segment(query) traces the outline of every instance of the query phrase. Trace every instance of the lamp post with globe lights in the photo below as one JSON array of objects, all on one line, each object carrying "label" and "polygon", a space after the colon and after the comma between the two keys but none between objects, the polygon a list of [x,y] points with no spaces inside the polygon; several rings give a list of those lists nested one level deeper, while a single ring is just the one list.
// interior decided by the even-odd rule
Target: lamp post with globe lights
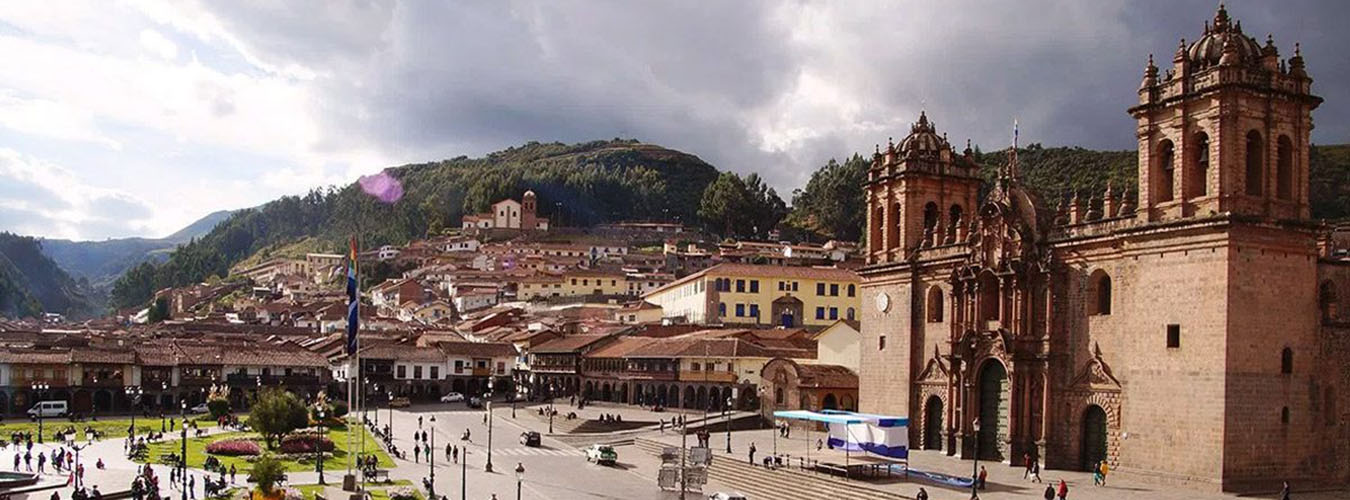
[{"label": "lamp post with globe lights", "polygon": [[493,472],[492,457],[492,443],[493,429],[492,406],[491,397],[493,393],[494,385],[493,379],[489,375],[488,386],[488,391],[486,396],[485,407],[487,412],[488,422],[488,437],[486,453],[485,472],[489,473]]},{"label": "lamp post with globe lights", "polygon": [[41,403],[45,399],[46,393],[50,390],[50,385],[46,382],[36,382],[31,385],[31,388],[37,397],[39,404],[36,412],[37,420],[39,425],[38,442],[43,443],[43,413]]},{"label": "lamp post with globe lights", "polygon": [[128,431],[128,437],[134,441],[135,433],[135,413],[137,408],[139,407],[143,392],[142,388],[138,386],[127,386],[124,391],[127,396],[131,399],[132,403],[131,422]]},{"label": "lamp post with globe lights", "polygon": [[978,418],[973,421],[972,428],[974,432],[974,445],[972,483],[972,491],[971,500],[978,500],[978,488],[979,454],[980,434],[981,426]]}]

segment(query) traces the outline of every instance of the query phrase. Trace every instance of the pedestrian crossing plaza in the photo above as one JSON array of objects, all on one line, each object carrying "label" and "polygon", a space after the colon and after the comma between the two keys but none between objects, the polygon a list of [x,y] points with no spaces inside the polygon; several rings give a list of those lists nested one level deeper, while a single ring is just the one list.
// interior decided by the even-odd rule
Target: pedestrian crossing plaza
[{"label": "pedestrian crossing plaza", "polygon": [[576,449],[565,449],[534,447],[514,447],[516,448],[492,449],[493,455],[514,456],[552,456],[581,457],[585,455],[584,451]]}]

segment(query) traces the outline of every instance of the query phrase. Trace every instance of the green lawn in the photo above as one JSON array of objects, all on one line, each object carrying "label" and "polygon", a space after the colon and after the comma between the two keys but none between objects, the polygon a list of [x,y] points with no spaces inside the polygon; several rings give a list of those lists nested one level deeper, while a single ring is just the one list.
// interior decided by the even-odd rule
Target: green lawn
[{"label": "green lawn", "polygon": [[[246,438],[257,439],[261,447],[265,445],[257,433],[232,432],[212,435],[201,438],[189,438],[187,450],[189,467],[203,468],[207,455],[204,450],[208,444],[219,440],[235,438]],[[326,434],[335,444],[335,451],[325,456],[324,465],[325,472],[340,472],[346,470],[348,463],[348,445],[347,441],[349,433],[346,429],[332,429]],[[359,452],[361,434],[365,434],[366,445],[365,449],[376,454],[380,468],[394,468],[394,462],[379,446],[375,438],[361,427],[360,433],[353,437],[353,445]],[[147,461],[151,463],[163,463],[163,456],[172,453],[176,454],[181,452],[182,443],[180,439],[172,439],[150,445]],[[216,456],[225,467],[234,465],[242,479],[246,472],[251,471],[252,463],[245,457]],[[312,455],[299,460],[289,459],[282,460],[286,470],[291,472],[312,471],[316,469]]]},{"label": "green lawn", "polygon": [[[43,440],[51,440],[57,431],[73,426],[77,432],[77,440],[85,438],[82,433],[86,427],[91,427],[104,434],[105,439],[124,438],[132,420],[128,417],[105,418],[72,422],[68,418],[55,417],[44,419],[42,426]],[[39,423],[18,417],[8,422],[0,423],[0,439],[6,439],[14,432],[32,432],[36,441],[39,430]],[[160,432],[161,422],[157,417],[147,418],[136,417],[135,422],[136,432],[138,436],[152,432]],[[216,427],[216,421],[207,417],[197,421],[200,428]],[[174,417],[179,425],[181,421]]]}]

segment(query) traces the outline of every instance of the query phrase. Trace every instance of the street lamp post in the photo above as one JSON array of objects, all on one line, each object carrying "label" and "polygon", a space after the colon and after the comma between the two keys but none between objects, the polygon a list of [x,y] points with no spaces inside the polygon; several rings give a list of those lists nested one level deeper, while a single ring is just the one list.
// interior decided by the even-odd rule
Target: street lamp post
[{"label": "street lamp post", "polygon": [[731,442],[731,429],[730,420],[728,416],[728,410],[733,401],[731,397],[728,397],[723,409],[723,417],[725,422],[726,432],[726,453],[730,454],[732,453]]},{"label": "street lamp post", "polygon": [[462,459],[461,464],[462,468],[461,473],[461,500],[467,500],[467,467],[469,450],[467,446],[462,448],[463,461]]},{"label": "street lamp post", "polygon": [[549,435],[554,433],[553,421],[554,417],[553,400],[553,396],[555,388],[553,383],[551,381],[548,387],[549,404],[548,406],[549,420]]},{"label": "street lamp post", "polygon": [[981,426],[978,418],[973,421],[972,427],[975,434],[974,439],[974,444],[972,482],[972,491],[971,500],[978,500],[978,472],[979,468],[978,464],[979,456],[980,432]]},{"label": "street lamp post", "polygon": [[492,441],[493,429],[492,406],[491,397],[493,393],[494,384],[493,379],[489,375],[488,386],[488,391],[485,404],[488,418],[488,431],[487,454],[485,466],[485,472],[489,473],[493,472],[492,459]]},{"label": "street lamp post", "polygon": [[166,427],[165,410],[162,397],[164,392],[167,392],[168,384],[167,380],[166,381],[161,382],[161,389],[160,404],[156,405],[160,407],[161,427],[161,433],[166,432]]},{"label": "street lamp post", "polygon": [[434,414],[429,419],[431,430],[429,434],[430,444],[427,455],[430,481],[428,485],[428,497],[434,499],[435,495],[434,491],[435,481],[434,460],[435,454],[435,443],[434,439],[435,435],[435,428],[436,418]]},{"label": "street lamp post", "polygon": [[187,432],[186,411],[187,413],[187,400],[183,399],[180,403],[182,420],[180,425],[181,435],[180,477],[182,484],[182,500],[188,500],[187,457],[187,441],[188,437]]},{"label": "street lamp post", "polygon": [[40,405],[41,401],[45,400],[45,396],[50,387],[48,383],[43,382],[32,383],[32,390],[37,395],[39,403],[36,414],[39,425],[38,442],[43,443],[43,412]]},{"label": "street lamp post", "polygon": [[143,392],[141,388],[137,386],[130,386],[125,389],[125,393],[131,398],[133,404],[132,405],[131,424],[128,433],[128,437],[134,440],[135,436],[135,413],[140,403]]},{"label": "street lamp post", "polygon": [[[316,465],[318,476],[318,484],[322,485],[326,484],[324,476],[323,465],[324,459],[321,447],[322,439],[315,443],[316,459]],[[321,435],[325,434],[326,428],[324,424],[325,415],[325,411],[322,407],[317,410],[318,424],[320,428]]]},{"label": "street lamp post", "polygon": [[521,492],[524,474],[525,474],[525,468],[523,467],[523,463],[519,462],[515,470],[517,481],[517,500],[521,500]]}]

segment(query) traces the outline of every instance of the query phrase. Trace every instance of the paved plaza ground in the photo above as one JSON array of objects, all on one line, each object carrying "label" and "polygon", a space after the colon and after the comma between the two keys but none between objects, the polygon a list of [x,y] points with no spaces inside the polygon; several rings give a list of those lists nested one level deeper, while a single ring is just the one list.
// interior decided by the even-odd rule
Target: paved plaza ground
[{"label": "paved plaza ground", "polygon": [[[619,415],[625,422],[652,422],[648,427],[611,432],[547,435],[548,421],[538,415],[537,406],[519,406],[513,419],[509,405],[501,403],[493,409],[491,459],[495,470],[489,473],[484,470],[488,455],[488,426],[483,424],[484,410],[467,409],[461,404],[420,405],[405,409],[379,409],[380,425],[388,424],[392,414],[394,445],[408,452],[408,459],[397,458],[390,477],[417,485],[434,470],[437,493],[453,500],[463,492],[469,499],[488,499],[494,494],[503,500],[515,497],[517,485],[514,470],[519,463],[527,469],[520,487],[522,500],[567,499],[676,499],[677,492],[661,491],[654,483],[660,460],[632,446],[618,446],[619,463],[611,468],[588,463],[580,449],[592,442],[619,441],[640,437],[678,445],[681,437],[668,427],[663,434],[654,423],[679,413],[655,412],[630,406],[594,405],[578,410],[562,399],[556,403],[560,416],[576,411],[579,419],[592,420],[603,414]],[[1114,474],[1107,487],[1093,487],[1089,473],[1046,469],[1041,476],[1049,483],[1063,479],[1070,485],[1070,499],[1218,500],[1239,497],[1157,485]],[[121,438],[95,441],[81,452],[81,462],[86,464],[85,485],[98,485],[104,493],[128,488],[138,466],[124,457]],[[802,457],[821,435],[797,430],[790,439],[778,438],[775,429],[732,431],[731,437],[732,458],[746,460],[749,444],[754,442],[761,457],[774,451]],[[1022,469],[1002,464],[988,464],[989,486],[979,497],[990,500],[1040,499],[1045,486],[1022,479]],[[954,475],[969,475],[972,463],[930,451],[914,451],[910,458],[912,468]],[[422,428],[434,435],[436,455],[433,469],[424,459],[412,460],[413,433]],[[1307,492],[1295,484],[1295,499],[1326,500],[1350,498],[1350,491]],[[897,479],[875,486],[911,498],[922,484]],[[932,499],[968,499],[970,492],[924,485]],[[521,446],[518,439],[526,429],[545,433],[542,447]],[[317,484],[316,472],[290,472],[289,485]],[[444,443],[469,450],[458,464],[444,459]],[[726,433],[714,432],[711,442],[715,454],[725,455]],[[11,496],[16,499],[48,500],[53,490]],[[326,470],[328,484],[339,486],[344,470]],[[65,476],[49,472],[43,478],[51,484],[64,484]],[[714,482],[707,485],[704,493],[731,489]],[[201,498],[202,471],[197,471],[195,498]],[[66,500],[74,489],[65,485],[55,490]],[[157,474],[167,479],[168,467],[152,464]],[[693,423],[703,418],[702,412],[683,413]],[[0,452],[0,463],[12,464],[8,449]],[[178,499],[182,492],[168,487],[162,494]],[[107,466],[101,471],[92,465],[101,457]],[[470,441],[460,440],[465,429],[470,430]],[[1274,498],[1274,492],[1247,498]],[[51,443],[34,447],[49,451]],[[831,498],[830,492],[821,492],[823,498]]]}]

